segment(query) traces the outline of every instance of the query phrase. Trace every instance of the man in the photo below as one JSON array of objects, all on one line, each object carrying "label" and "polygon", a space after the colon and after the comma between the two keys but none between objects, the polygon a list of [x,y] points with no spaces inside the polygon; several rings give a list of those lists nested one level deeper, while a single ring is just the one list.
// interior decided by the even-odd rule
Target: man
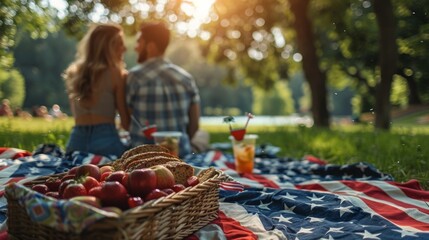
[{"label": "man", "polygon": [[191,140],[199,128],[200,108],[200,98],[198,89],[192,76],[183,69],[167,60],[164,54],[169,44],[170,36],[170,32],[166,25],[160,22],[142,24],[140,31],[135,50],[138,55],[138,65],[131,69],[128,74],[127,85],[127,102],[133,119],[130,129],[130,137],[132,147],[153,142],[153,140],[145,137],[141,132],[142,125],[153,124],[157,124],[157,131],[179,131],[183,133],[180,142],[179,156],[183,157],[191,152]]}]

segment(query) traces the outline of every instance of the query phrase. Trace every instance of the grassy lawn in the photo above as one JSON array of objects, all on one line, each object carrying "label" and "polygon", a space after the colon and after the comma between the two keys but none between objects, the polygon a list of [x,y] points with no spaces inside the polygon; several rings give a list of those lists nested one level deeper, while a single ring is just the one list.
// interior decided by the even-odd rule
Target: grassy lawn
[{"label": "grassy lawn", "polygon": [[[372,126],[364,125],[334,126],[329,130],[303,127],[271,127],[249,126],[247,132],[259,134],[258,144],[268,143],[282,148],[278,156],[285,156],[300,158],[306,155],[313,155],[335,164],[343,164],[364,161],[372,164],[382,172],[390,174],[399,182],[415,179],[419,180],[425,188],[429,190],[429,125],[411,125],[411,120],[407,120],[405,124],[394,122],[391,132],[381,131],[375,131]],[[0,146],[14,147],[32,151],[40,143],[55,143],[64,148],[69,135],[70,130],[73,125],[73,119],[48,121],[40,119],[27,120],[17,119],[12,120],[0,118]],[[211,142],[228,142],[228,126],[222,123],[217,126],[202,126],[203,129],[209,132]]]}]

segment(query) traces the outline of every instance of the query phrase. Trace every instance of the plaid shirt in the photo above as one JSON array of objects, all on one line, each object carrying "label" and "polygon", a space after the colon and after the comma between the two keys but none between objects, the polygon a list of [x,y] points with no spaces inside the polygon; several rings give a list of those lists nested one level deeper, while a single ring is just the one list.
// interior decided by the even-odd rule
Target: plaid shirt
[{"label": "plaid shirt", "polygon": [[[181,68],[162,58],[156,58],[149,60],[142,64],[138,65],[130,70],[127,81],[127,103],[132,111],[133,116],[139,121],[141,125],[152,124],[157,124],[157,131],[178,131],[182,132],[182,137],[180,140],[180,157],[192,152],[189,137],[187,134],[187,128],[189,121],[188,113],[191,104],[200,103],[200,98],[198,89],[194,80],[190,74]],[[153,143],[153,141],[145,138],[142,134],[140,128],[136,122],[132,121],[130,129],[131,144],[134,147],[142,144]]]}]

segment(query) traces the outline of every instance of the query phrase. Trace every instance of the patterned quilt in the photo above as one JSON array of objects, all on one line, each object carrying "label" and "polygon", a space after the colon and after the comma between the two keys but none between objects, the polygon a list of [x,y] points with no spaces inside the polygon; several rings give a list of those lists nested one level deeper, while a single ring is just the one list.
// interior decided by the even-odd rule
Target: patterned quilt
[{"label": "patterned quilt", "polygon": [[[354,239],[429,239],[429,192],[422,189],[417,181],[413,180],[403,183],[395,182],[390,175],[380,172],[376,167],[364,162],[360,162],[348,165],[334,165],[313,156],[308,156],[298,159],[287,157],[278,157],[274,154],[258,153],[256,161],[254,174],[239,175],[234,170],[233,156],[225,151],[213,150],[204,153],[188,155],[184,160],[195,167],[215,167],[224,171],[235,180],[222,184],[220,191],[220,209],[218,218],[186,239]],[[39,149],[31,153],[24,150],[12,148],[0,148],[0,223],[3,223],[3,232],[8,231],[5,224],[7,203],[3,195],[5,186],[11,182],[26,182],[43,175],[48,175],[63,172],[71,167],[85,163],[103,164],[114,161],[114,157],[107,157],[78,152],[66,156],[54,145],[41,145]]]}]

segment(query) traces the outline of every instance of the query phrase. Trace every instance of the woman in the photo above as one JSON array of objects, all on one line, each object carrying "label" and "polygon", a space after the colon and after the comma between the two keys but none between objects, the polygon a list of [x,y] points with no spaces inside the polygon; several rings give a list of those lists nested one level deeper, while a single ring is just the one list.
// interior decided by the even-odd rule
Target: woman
[{"label": "woman", "polygon": [[85,36],[79,43],[75,61],[67,68],[64,74],[65,83],[75,123],[66,147],[66,152],[79,151],[88,152],[100,155],[114,155],[119,158],[126,149],[119,137],[115,124],[115,117],[117,112],[119,113],[122,127],[127,131],[130,123],[130,116],[127,109],[125,99],[126,70],[123,61],[123,55],[126,49],[124,45],[123,34],[122,28],[118,25],[114,24],[98,24],[91,27]]}]

